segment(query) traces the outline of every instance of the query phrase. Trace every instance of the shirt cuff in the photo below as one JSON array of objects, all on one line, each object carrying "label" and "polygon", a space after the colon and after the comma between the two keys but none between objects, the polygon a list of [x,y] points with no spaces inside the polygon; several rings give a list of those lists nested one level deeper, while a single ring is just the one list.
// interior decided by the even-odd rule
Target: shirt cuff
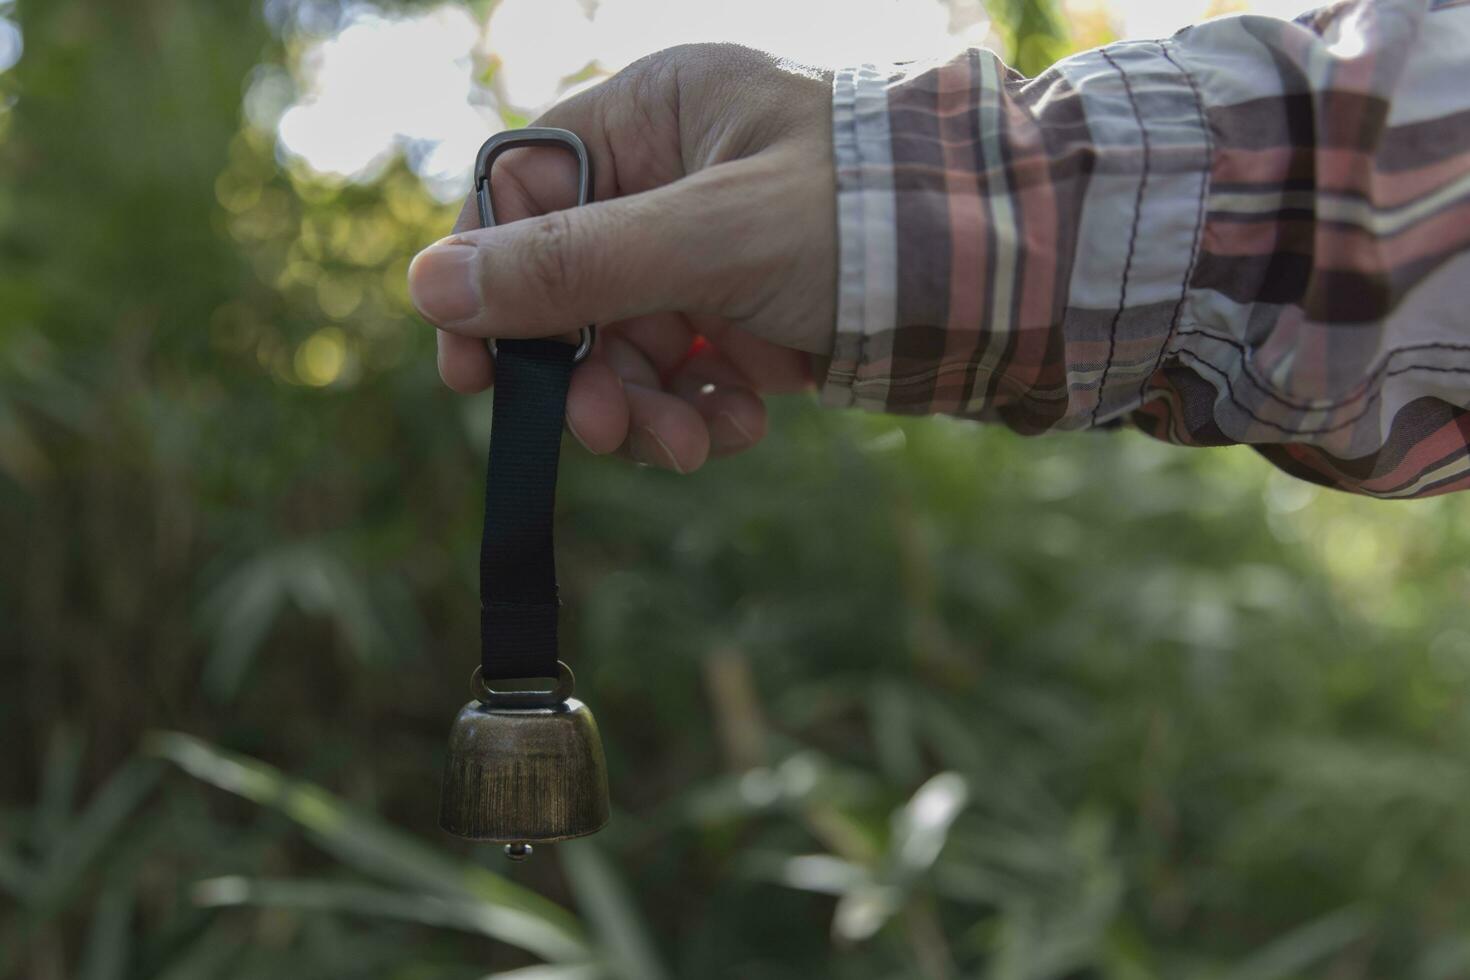
[{"label": "shirt cuff", "polygon": [[822,390],[823,404],[918,414],[943,413],[998,420],[1024,433],[1095,426],[1135,409],[1159,366],[1180,308],[1198,245],[1209,163],[1209,138],[1195,87],[1162,42],[1127,42],[1069,58],[1033,81],[1018,77],[988,51],[971,50],[944,64],[849,68],[833,76],[833,127],[838,199],[839,269],[834,353]]}]

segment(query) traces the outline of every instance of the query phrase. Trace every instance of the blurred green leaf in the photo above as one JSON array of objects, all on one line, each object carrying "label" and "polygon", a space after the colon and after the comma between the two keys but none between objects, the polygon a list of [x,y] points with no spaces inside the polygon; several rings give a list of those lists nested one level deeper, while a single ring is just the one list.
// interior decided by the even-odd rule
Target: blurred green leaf
[{"label": "blurred green leaf", "polygon": [[487,975],[483,980],[595,980],[607,976],[606,972],[599,967],[591,965],[540,965]]},{"label": "blurred green leaf", "polygon": [[580,910],[588,919],[617,974],[625,980],[659,980],[669,975],[660,962],[655,944],[640,914],[633,895],[592,840],[584,839],[564,842],[558,845],[558,853]]},{"label": "blurred green leaf", "polygon": [[350,883],[256,879],[233,876],[200,881],[194,888],[194,901],[205,907],[250,906],[323,912],[337,912],[394,919],[478,933],[527,950],[551,961],[584,960],[589,952],[585,946],[569,939],[564,931],[536,915],[520,909],[467,898],[461,899],[422,893],[397,892]]},{"label": "blurred green leaf", "polygon": [[899,888],[875,882],[861,883],[840,897],[833,915],[832,934],[844,942],[859,942],[871,938],[902,908],[904,897]]},{"label": "blurred green leaf", "polygon": [[924,783],[893,819],[893,835],[890,849],[896,863],[896,870],[904,877],[927,871],[936,861],[944,847],[951,827],[969,799],[969,790],[964,778],[954,773],[936,774]]},{"label": "blurred green leaf", "polygon": [[161,732],[150,737],[148,751],[170,761],[193,776],[219,788],[280,811],[307,830],[315,841],[347,864],[369,875],[454,898],[478,901],[500,909],[519,912],[538,921],[569,950],[585,949],[577,923],[566,911],[538,895],[484,869],[460,863],[391,828],[376,819],[348,807],[319,787],[289,778],[264,763],[222,751],[186,734]]},{"label": "blurred green leaf", "polygon": [[105,886],[96,905],[78,975],[79,980],[119,980],[126,976],[128,958],[131,945],[131,931],[134,908],[134,884],[127,880],[113,880]]},{"label": "blurred green leaf", "polygon": [[1363,910],[1347,906],[1282,935],[1223,974],[1220,980],[1289,980],[1319,964],[1325,959],[1365,935],[1369,928],[1369,921]]},{"label": "blurred green leaf", "polygon": [[257,557],[238,566],[207,598],[201,610],[216,635],[215,648],[205,668],[204,683],[206,690],[223,701],[234,697],[250,664],[288,602],[308,614],[330,617],[361,659],[380,657],[388,644],[389,630],[382,624],[362,582],[340,558],[315,545],[295,544]]},{"label": "blurred green leaf", "polygon": [[158,783],[162,767],[152,760],[140,759],[127,763],[114,774],[75,818],[66,822],[62,830],[51,835],[53,843],[37,876],[31,895],[31,906],[43,919],[59,911],[70,890],[78,887],[82,876],[107,848],[114,846],[124,824]]},{"label": "blurred green leaf", "polygon": [[65,829],[71,819],[81,762],[83,745],[79,733],[64,725],[53,730],[48,746],[43,771],[43,781],[35,813],[35,832],[42,848],[48,848],[57,841],[57,835]]}]

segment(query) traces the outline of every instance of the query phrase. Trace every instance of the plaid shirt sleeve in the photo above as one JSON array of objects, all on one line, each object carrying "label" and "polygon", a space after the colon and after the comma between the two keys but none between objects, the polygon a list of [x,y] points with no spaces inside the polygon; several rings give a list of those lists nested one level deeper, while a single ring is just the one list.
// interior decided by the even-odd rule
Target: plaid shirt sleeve
[{"label": "plaid shirt sleeve", "polygon": [[1028,81],[980,49],[940,65],[848,68],[833,79],[840,257],[837,335],[822,394],[825,404],[916,414],[944,413],[999,422],[1027,435],[1128,421],[1156,437],[1189,445],[1253,444],[1277,466],[1319,484],[1384,497],[1426,496],[1470,485],[1470,0],[1350,0],[1293,21],[1243,15],[1207,22],[1162,41],[1124,42],[1077,55]]}]

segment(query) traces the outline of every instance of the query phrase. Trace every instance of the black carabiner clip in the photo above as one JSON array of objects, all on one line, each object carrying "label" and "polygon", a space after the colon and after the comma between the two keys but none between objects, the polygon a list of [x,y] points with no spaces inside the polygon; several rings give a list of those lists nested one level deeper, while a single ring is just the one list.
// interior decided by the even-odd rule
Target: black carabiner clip
[{"label": "black carabiner clip", "polygon": [[[592,201],[593,187],[592,161],[583,142],[576,134],[568,130],[550,127],[528,127],[502,132],[491,137],[479,149],[475,167],[475,189],[481,227],[488,228],[496,225],[491,197],[490,176],[495,160],[506,150],[535,146],[559,147],[573,152],[578,162],[577,207]],[[573,363],[581,362],[591,351],[595,338],[595,324],[581,327],[579,343],[573,356]],[[496,352],[494,338],[486,341],[493,357]]]}]

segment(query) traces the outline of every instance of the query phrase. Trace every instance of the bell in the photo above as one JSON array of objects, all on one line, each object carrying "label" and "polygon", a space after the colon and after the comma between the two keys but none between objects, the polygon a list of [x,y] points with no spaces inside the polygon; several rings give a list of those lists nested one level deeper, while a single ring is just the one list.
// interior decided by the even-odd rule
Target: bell
[{"label": "bell", "polygon": [[440,826],[447,832],[472,840],[508,843],[507,854],[515,859],[530,854],[526,844],[558,841],[588,835],[600,829],[609,818],[606,763],[597,725],[588,707],[570,696],[571,674],[564,664],[559,663],[559,682],[554,692],[491,692],[475,673],[476,698],[461,709],[452,727],[441,799]]}]

